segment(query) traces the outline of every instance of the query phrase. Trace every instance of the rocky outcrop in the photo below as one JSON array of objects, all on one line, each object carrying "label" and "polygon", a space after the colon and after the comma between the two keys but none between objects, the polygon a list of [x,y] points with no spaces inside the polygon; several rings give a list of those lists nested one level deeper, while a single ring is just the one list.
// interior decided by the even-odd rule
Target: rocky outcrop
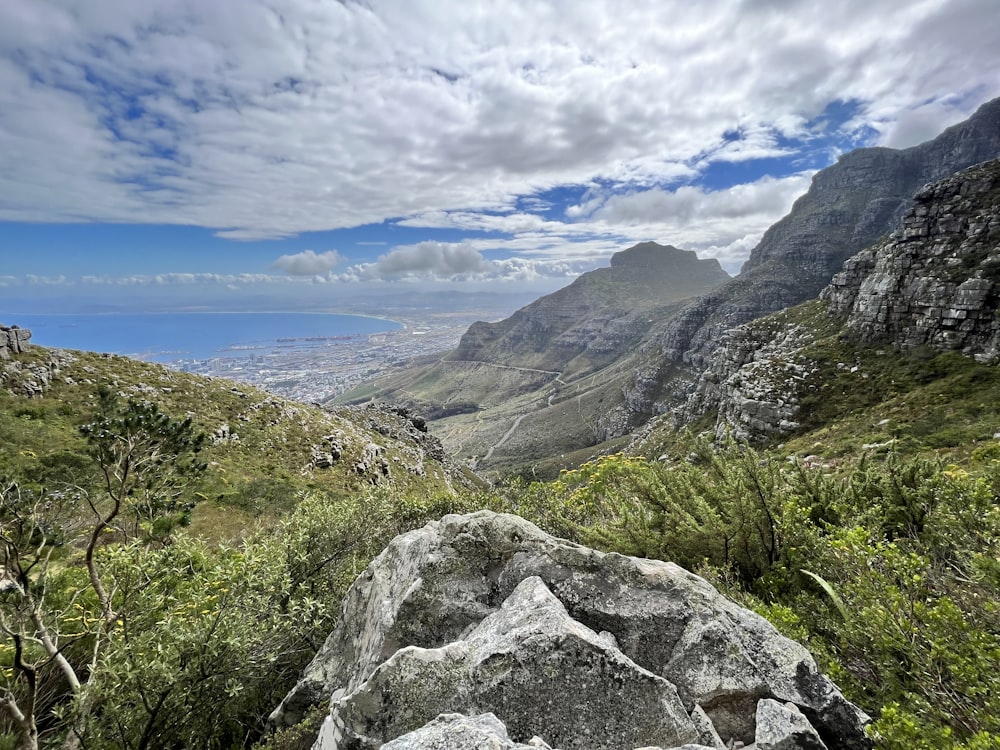
[{"label": "rocky outcrop", "polygon": [[329,701],[331,709],[314,747],[324,750],[355,748],[424,748],[539,747],[611,749],[733,746],[733,742],[753,743],[761,717],[774,701],[784,712],[798,712],[792,723],[796,732],[807,726],[831,749],[869,748],[862,729],[867,717],[845,699],[801,646],[779,635],[765,620],[723,598],[706,581],[672,564],[599,552],[549,536],[519,517],[486,512],[448,517],[396,538],[356,581],[345,598],[340,622],[298,684],[271,717],[278,727],[295,723],[310,706]]},{"label": "rocky outcrop", "polygon": [[23,352],[27,347],[31,334],[30,330],[20,328],[16,326],[7,326],[0,323],[0,360],[10,359],[11,355]]},{"label": "rocky outcrop", "polygon": [[725,330],[815,297],[841,268],[844,262],[895,228],[920,187],[970,166],[1000,156],[1000,98],[982,105],[970,119],[948,129],[931,141],[908,149],[864,148],[843,155],[837,163],[815,174],[809,191],[796,201],[790,213],[765,233],[738,276],[692,303],[666,323],[648,357],[648,364],[637,370],[629,408],[649,416],[671,410],[686,396],[684,382],[696,382],[690,374],[707,368]]},{"label": "rocky outcrop", "polygon": [[1000,300],[1000,159],[973,167],[945,180],[927,186],[918,193],[900,228],[887,239],[852,258],[823,293],[833,312],[846,316],[849,336],[864,343],[886,342],[903,350],[924,345],[939,350],[956,350],[985,361],[1000,357],[1000,318],[997,311]]},{"label": "rocky outcrop", "polygon": [[[922,188],[895,233],[850,258],[821,294],[827,316],[844,319],[843,334],[862,344],[882,344],[904,350],[924,345],[938,351],[955,350],[987,362],[1000,356],[1000,160],[992,160]],[[808,357],[808,347],[818,338],[816,329],[789,323],[779,313],[727,331],[692,395],[674,414],[674,426],[688,425],[708,412],[717,414],[716,435],[731,431],[739,440],[780,436],[796,429],[799,401],[817,367]]]},{"label": "rocky outcrop", "polygon": [[675,428],[691,424],[708,412],[716,415],[715,437],[720,440],[728,434],[738,440],[751,440],[787,434],[798,427],[797,417],[800,391],[809,376],[816,371],[816,366],[802,351],[815,340],[814,332],[803,326],[786,322],[778,316],[768,316],[752,323],[730,330],[723,335],[716,353],[687,402],[675,411],[672,418]]}]

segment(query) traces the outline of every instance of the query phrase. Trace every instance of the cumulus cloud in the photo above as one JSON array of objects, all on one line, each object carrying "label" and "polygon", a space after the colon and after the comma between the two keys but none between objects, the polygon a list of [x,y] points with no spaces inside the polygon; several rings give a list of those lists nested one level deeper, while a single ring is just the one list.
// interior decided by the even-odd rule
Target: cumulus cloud
[{"label": "cumulus cloud", "polygon": [[333,250],[318,254],[312,250],[306,250],[296,254],[282,255],[272,264],[273,268],[283,271],[292,276],[313,276],[325,274],[332,270],[341,260],[340,254]]},{"label": "cumulus cloud", "polygon": [[705,159],[736,161],[778,155],[833,101],[856,102],[854,129],[875,128],[889,143],[908,142],[922,129],[905,113],[925,102],[942,103],[919,116],[939,122],[966,116],[978,102],[1000,93],[1000,49],[993,30],[1000,26],[1000,5],[990,0],[791,2],[628,3],[515,0],[491,5],[433,0],[346,3],[281,0],[206,3],[195,0],[90,0],[86,13],[74,13],[55,0],[6,0],[0,10],[0,150],[6,157],[0,177],[0,220],[145,222],[199,225],[234,239],[280,237],[446,211],[513,213],[520,198],[563,185],[613,184],[642,190],[696,175]]},{"label": "cumulus cloud", "polygon": [[726,189],[712,191],[698,186],[684,186],[672,191],[658,188],[613,195],[604,200],[592,200],[588,206],[590,218],[617,224],[668,222],[680,229],[694,222],[716,219],[734,219],[745,220],[761,214],[769,217],[787,212],[795,198],[807,189],[812,171],[778,179],[768,176],[751,183],[739,184]]},{"label": "cumulus cloud", "polygon": [[453,244],[429,241],[412,245],[395,247],[389,253],[382,255],[373,263],[360,265],[348,272],[356,277],[363,278],[396,279],[406,277],[447,279],[452,277],[486,273],[491,270],[490,264],[482,257],[478,251],[466,244]]}]

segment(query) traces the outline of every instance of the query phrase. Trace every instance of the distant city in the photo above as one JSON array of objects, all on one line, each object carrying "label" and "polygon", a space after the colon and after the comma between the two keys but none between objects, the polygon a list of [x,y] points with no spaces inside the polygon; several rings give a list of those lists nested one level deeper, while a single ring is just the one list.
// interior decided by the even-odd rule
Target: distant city
[{"label": "distant city", "polygon": [[338,338],[324,342],[290,337],[267,353],[193,360],[179,360],[169,364],[174,368],[198,374],[222,377],[255,385],[276,394],[301,401],[321,403],[386,372],[397,364],[416,357],[446,352],[457,345],[461,336],[471,323],[483,318],[468,314],[454,313],[415,318],[394,315],[393,319],[406,326],[400,330]]}]

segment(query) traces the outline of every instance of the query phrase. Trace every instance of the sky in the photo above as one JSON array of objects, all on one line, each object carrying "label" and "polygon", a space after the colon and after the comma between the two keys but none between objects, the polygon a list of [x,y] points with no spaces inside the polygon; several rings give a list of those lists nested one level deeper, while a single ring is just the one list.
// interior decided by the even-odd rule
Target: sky
[{"label": "sky", "polygon": [[766,228],[787,212],[815,173],[846,151],[863,146],[907,147],[928,139],[1000,94],[1000,2],[993,0],[339,0],[5,0],[0,3],[0,310],[112,306],[342,309],[365,296],[437,290],[547,293],[636,242],[655,240],[714,258],[735,274]]}]

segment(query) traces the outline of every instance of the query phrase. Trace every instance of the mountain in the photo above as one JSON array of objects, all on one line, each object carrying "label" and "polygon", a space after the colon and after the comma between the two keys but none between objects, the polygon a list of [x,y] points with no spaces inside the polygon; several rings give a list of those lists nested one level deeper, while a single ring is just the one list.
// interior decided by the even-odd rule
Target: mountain
[{"label": "mountain", "polygon": [[[933,140],[908,149],[866,148],[850,152],[814,176],[809,191],[796,201],[790,213],[766,232],[738,276],[726,281],[718,268],[682,262],[682,251],[647,243],[615,255],[611,268],[585,274],[573,284],[522,309],[503,322],[473,324],[456,350],[435,361],[419,363],[342,397],[349,403],[375,399],[398,400],[426,414],[449,452],[483,469],[546,471],[584,459],[597,443],[609,449],[625,444],[625,437],[654,417],[683,407],[716,353],[727,330],[816,297],[848,259],[895,229],[921,186],[1000,155],[1000,101],[984,103],[969,120],[949,128]],[[655,264],[670,259],[670,269]]]},{"label": "mountain", "polygon": [[[378,488],[420,497],[454,493],[479,485],[475,478],[447,458],[438,440],[400,409],[344,407],[333,411],[284,399],[246,385],[171,370],[162,366],[121,357],[39,347],[28,344],[29,330],[0,328],[0,476],[31,483],[84,483],[78,475],[87,444],[78,428],[91,416],[99,383],[112,386],[122,399],[155,403],[167,414],[192,417],[194,427],[209,437],[202,454],[209,465],[197,488],[206,501],[195,506],[191,522],[217,539],[239,534],[258,518],[282,514],[295,504],[296,495],[317,492],[338,499]],[[15,341],[18,347],[2,345]]]},{"label": "mountain", "polygon": [[730,279],[716,260],[699,260],[693,252],[646,242],[612,256],[609,268],[601,268],[582,275],[571,284],[528,305],[497,324],[480,322],[472,325],[448,360],[494,362],[512,366],[560,371],[564,378],[592,372],[613,362],[637,344],[648,330],[648,320],[660,318],[676,302],[705,292]]},{"label": "mountain", "polygon": [[[990,439],[992,432],[982,432],[984,419],[993,409],[1000,346],[1000,158],[977,165],[920,189],[895,233],[850,258],[816,300],[726,331],[690,399],[675,415],[674,426],[691,425],[706,417],[713,418],[718,436],[729,430],[744,438],[785,438],[809,428],[844,420],[852,409],[882,409],[891,431],[929,418],[957,428],[965,417],[979,425],[971,439]],[[940,404],[920,407],[924,414],[915,414],[893,399],[914,399],[922,380],[947,388],[949,414],[939,412]],[[956,379],[949,385],[934,375],[935,368]],[[867,444],[876,446],[891,435],[871,435]],[[971,413],[962,416],[961,405],[969,401]]]},{"label": "mountain", "polygon": [[[628,387],[628,409],[649,416],[678,406],[688,390],[692,372],[704,370],[724,331],[733,327],[815,297],[846,260],[895,228],[916,192],[928,182],[942,179],[964,168],[1000,156],[1000,98],[982,105],[969,120],[951,127],[931,141],[907,149],[863,148],[843,155],[837,163],[815,174],[809,191],[796,201],[788,215],[768,229],[737,277],[695,301],[663,325],[645,358],[646,362]],[[629,414],[625,420],[610,414],[608,424],[636,422],[636,414]]]},{"label": "mountain", "polygon": [[594,429],[604,409],[621,401],[621,387],[630,375],[631,359],[648,338],[651,326],[672,316],[686,300],[706,292],[730,279],[715,260],[699,260],[695,253],[647,241],[614,255],[609,266],[582,275],[567,287],[539,299],[500,322],[472,324],[455,350],[440,358],[410,366],[366,388],[357,389],[339,398],[338,402],[357,403],[375,399],[401,402],[431,420],[449,452],[478,461],[480,468],[502,466],[506,456],[529,454],[547,456],[592,445],[604,438]]}]

